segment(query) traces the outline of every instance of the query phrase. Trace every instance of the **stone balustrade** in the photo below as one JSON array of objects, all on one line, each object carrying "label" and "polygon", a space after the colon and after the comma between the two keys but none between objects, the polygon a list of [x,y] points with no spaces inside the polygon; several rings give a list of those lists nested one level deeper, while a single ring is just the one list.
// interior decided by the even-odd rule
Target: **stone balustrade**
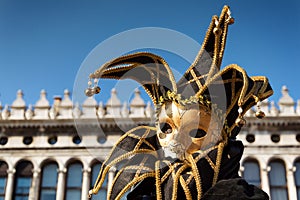
[{"label": "stone balustrade", "polygon": [[[112,89],[110,98],[104,105],[103,102],[98,102],[92,97],[87,97],[85,101],[81,105],[78,103],[73,103],[70,97],[70,92],[67,90],[64,91],[63,99],[59,96],[54,97],[53,104],[52,106],[47,99],[46,91],[42,90],[40,94],[40,99],[33,105],[26,105],[26,104],[23,98],[23,93],[20,89],[17,92],[16,98],[11,105],[2,106],[0,103],[0,120],[41,120],[82,118],[86,119],[91,118],[150,118],[154,113],[154,109],[150,102],[145,103],[140,94],[140,91],[136,88],[134,96],[129,105],[125,103],[122,104],[115,89]],[[293,98],[289,95],[287,87],[283,85],[282,90],[282,95],[277,104],[274,101],[270,102],[267,99],[261,103],[260,109],[265,112],[268,117],[287,116],[300,116],[300,99],[296,103]],[[246,113],[246,117],[253,117],[257,108],[254,107]]]},{"label": "stone balustrade", "polygon": [[81,119],[98,118],[150,118],[153,114],[153,107],[150,102],[146,104],[140,95],[140,91],[136,89],[134,96],[129,105],[126,103],[122,104],[117,95],[117,91],[112,88],[111,96],[105,105],[101,102],[97,102],[94,97],[87,97],[81,105],[77,102],[73,103],[70,96],[70,92],[67,90],[64,91],[63,99],[59,96],[55,96],[53,102],[52,106],[47,99],[45,90],[42,90],[40,94],[40,99],[33,105],[30,104],[27,106],[23,98],[23,92],[20,90],[17,91],[17,96],[11,105],[5,105],[3,108],[0,103],[0,120],[31,120],[72,119],[83,118]]}]

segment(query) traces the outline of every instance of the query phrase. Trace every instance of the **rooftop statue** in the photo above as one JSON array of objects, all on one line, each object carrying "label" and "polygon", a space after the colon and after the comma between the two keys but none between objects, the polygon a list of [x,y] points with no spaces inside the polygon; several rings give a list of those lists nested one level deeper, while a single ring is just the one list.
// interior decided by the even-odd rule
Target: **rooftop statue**
[{"label": "rooftop statue", "polygon": [[[155,127],[139,126],[125,133],[114,146],[110,155],[103,164],[96,182],[89,195],[96,194],[101,187],[110,168],[117,167],[117,172],[112,185],[109,189],[107,199],[119,199],[125,196],[129,199],[155,199],[159,200],[188,199],[268,199],[268,195],[257,187],[250,185],[238,175],[239,162],[243,153],[243,143],[235,139],[245,122],[243,116],[252,106],[257,105],[262,101],[273,94],[272,90],[267,78],[262,76],[249,77],[244,69],[234,63],[220,70],[225,47],[228,26],[234,22],[228,6],[225,6],[219,17],[213,16],[201,48],[193,63],[186,71],[180,80],[176,82],[173,73],[164,59],[151,53],[140,52],[119,57],[106,63],[90,75],[90,79],[96,79],[94,87],[91,80],[85,94],[89,96],[101,92],[96,83],[99,78],[118,79],[132,79],[141,84],[151,98],[156,110],[156,120]],[[256,114],[257,118],[262,118],[264,114],[259,108]]]}]

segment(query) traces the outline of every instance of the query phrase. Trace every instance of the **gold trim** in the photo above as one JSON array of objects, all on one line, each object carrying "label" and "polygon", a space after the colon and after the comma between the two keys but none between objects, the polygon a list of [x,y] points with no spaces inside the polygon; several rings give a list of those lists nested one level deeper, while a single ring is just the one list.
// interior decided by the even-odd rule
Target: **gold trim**
[{"label": "gold trim", "polygon": [[196,75],[194,70],[191,70],[190,72],[193,78],[194,81],[195,79],[195,81],[198,86],[199,89],[200,87],[201,89],[202,85],[199,80],[199,79]]},{"label": "gold trim", "polygon": [[132,187],[139,182],[145,179],[146,178],[151,177],[155,177],[155,173],[153,172],[149,173],[146,173],[142,175],[137,178],[135,178],[124,187],[124,189],[122,189],[120,193],[117,195],[116,200],[118,200]]},{"label": "gold trim", "polygon": [[202,196],[202,192],[201,179],[196,163],[193,157],[191,156],[193,155],[189,155],[188,160],[191,164],[192,172],[195,179],[196,187],[198,193],[197,194],[197,199],[200,200],[201,196]]},{"label": "gold trim", "polygon": [[160,169],[160,161],[156,161],[155,166],[155,173],[156,189],[156,195],[157,200],[162,200],[161,185]]},{"label": "gold trim", "polygon": [[186,198],[186,200],[192,200],[191,192],[188,187],[185,181],[184,180],[184,179],[181,175],[180,177],[180,183],[184,191]]},{"label": "gold trim", "polygon": [[216,168],[214,170],[213,185],[215,185],[218,179],[220,167],[221,165],[222,156],[224,147],[224,143],[221,142],[218,146],[218,149],[216,161]]}]

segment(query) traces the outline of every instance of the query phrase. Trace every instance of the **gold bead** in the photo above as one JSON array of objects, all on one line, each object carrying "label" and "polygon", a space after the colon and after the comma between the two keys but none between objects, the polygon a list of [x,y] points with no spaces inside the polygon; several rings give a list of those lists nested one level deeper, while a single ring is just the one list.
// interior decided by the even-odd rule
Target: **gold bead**
[{"label": "gold bead", "polygon": [[238,117],[235,122],[239,127],[241,127],[245,125],[246,124],[246,120],[242,117]]},{"label": "gold bead", "polygon": [[265,113],[262,111],[257,111],[255,114],[256,117],[260,119],[264,118],[265,117]]},{"label": "gold bead", "polygon": [[102,89],[98,86],[95,86],[93,89],[93,93],[95,94],[99,94],[101,90]]},{"label": "gold bead", "polygon": [[85,91],[85,95],[89,97],[93,96],[94,93],[92,88],[87,88]]},{"label": "gold bead", "polygon": [[228,21],[229,26],[230,25],[234,23],[235,19],[233,18],[229,18]]},{"label": "gold bead", "polygon": [[222,30],[218,28],[214,28],[213,31],[214,34],[220,36],[222,32]]}]

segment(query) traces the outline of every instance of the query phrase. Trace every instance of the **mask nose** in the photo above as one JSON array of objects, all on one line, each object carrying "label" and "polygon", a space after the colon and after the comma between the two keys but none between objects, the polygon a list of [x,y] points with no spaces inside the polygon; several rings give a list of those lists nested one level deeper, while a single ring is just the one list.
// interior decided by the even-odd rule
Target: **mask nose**
[{"label": "mask nose", "polygon": [[180,142],[180,136],[178,131],[174,131],[173,140],[178,141],[176,142]]},{"label": "mask nose", "polygon": [[175,144],[183,146],[183,142],[182,144],[183,141],[179,133],[179,132],[176,131],[173,136],[172,143]]},{"label": "mask nose", "polygon": [[165,153],[170,156],[176,158],[174,157],[181,158],[183,156],[184,152],[184,146],[181,141],[180,136],[178,132],[174,130],[170,139],[167,143],[167,144],[164,148]]},{"label": "mask nose", "polygon": [[180,133],[179,131],[176,131],[173,136],[173,140],[171,142],[172,145],[170,146],[174,145],[172,146],[177,146],[176,150],[177,149],[181,149],[178,151],[183,151],[185,148],[184,139]]},{"label": "mask nose", "polygon": [[175,132],[173,138],[174,142],[175,140],[176,142],[182,144],[180,145],[184,145],[184,134],[182,134],[180,130],[179,130]]}]

